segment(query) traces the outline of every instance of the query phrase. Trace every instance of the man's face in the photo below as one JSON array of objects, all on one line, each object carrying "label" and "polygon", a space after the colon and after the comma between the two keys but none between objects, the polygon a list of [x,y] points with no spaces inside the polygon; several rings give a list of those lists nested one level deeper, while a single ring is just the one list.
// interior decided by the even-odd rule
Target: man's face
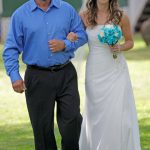
[{"label": "man's face", "polygon": [[41,0],[39,1],[44,2],[49,1],[47,0]]}]

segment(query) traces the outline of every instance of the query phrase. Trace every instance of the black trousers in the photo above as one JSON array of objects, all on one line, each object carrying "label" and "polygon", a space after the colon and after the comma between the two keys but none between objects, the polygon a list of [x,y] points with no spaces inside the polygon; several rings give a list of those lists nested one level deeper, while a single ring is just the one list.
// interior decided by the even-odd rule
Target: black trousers
[{"label": "black trousers", "polygon": [[62,150],[79,150],[79,144],[78,144],[80,133],[82,118],[80,114],[80,100],[78,91],[77,76],[76,71],[74,67],[71,62],[65,66],[65,67],[58,71],[53,72],[45,70],[40,70],[32,68],[27,68],[25,75],[25,83],[27,88],[26,93],[26,97],[27,105],[31,122],[33,129],[35,145],[35,150],[57,150],[57,148],[54,133],[54,113],[55,101],[57,104],[57,121],[60,133],[62,137]]}]

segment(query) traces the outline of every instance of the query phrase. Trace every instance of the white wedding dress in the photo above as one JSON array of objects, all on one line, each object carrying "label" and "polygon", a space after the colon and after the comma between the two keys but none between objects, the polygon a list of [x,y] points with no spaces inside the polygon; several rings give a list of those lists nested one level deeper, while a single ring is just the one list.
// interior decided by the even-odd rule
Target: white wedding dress
[{"label": "white wedding dress", "polygon": [[103,25],[98,25],[92,29],[90,27],[86,30],[88,35],[90,52],[87,60],[86,69],[86,79],[85,83],[86,93],[85,108],[83,116],[83,120],[80,138],[79,144],[80,146],[80,150],[141,150],[140,144],[139,131],[133,93],[127,66],[125,59],[122,53],[119,53],[117,59],[114,59],[110,48],[106,45],[100,43],[97,36],[100,30]]}]

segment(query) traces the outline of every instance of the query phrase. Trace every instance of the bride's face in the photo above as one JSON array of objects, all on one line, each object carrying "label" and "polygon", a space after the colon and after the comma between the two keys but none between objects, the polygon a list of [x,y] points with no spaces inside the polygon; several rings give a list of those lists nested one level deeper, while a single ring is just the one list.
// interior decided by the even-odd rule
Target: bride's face
[{"label": "bride's face", "polygon": [[98,3],[103,4],[108,4],[109,2],[109,0],[97,0]]}]

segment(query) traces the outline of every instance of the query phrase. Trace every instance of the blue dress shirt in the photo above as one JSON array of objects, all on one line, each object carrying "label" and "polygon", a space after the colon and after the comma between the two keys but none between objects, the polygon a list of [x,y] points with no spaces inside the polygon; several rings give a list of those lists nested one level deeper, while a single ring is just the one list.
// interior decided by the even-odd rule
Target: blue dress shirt
[{"label": "blue dress shirt", "polygon": [[[7,73],[10,77],[12,82],[13,83],[18,80],[22,79],[19,73],[19,64],[18,59],[20,54],[22,53],[22,59],[25,64],[30,65],[35,65],[45,67],[47,67],[64,63],[73,57],[74,57],[74,51],[78,48],[83,45],[87,42],[87,36],[84,30],[84,28],[81,20],[77,13],[71,5],[61,0],[53,0],[47,10],[48,11],[44,11],[40,8],[39,8],[34,0],[30,0],[17,9],[13,14],[11,18],[10,26],[8,34],[4,48],[3,57],[4,62]],[[51,50],[48,46],[48,41],[54,39],[63,40],[66,46],[66,47],[63,51],[54,53]],[[72,42],[66,39],[69,32],[75,32],[78,36],[78,41]]]}]

